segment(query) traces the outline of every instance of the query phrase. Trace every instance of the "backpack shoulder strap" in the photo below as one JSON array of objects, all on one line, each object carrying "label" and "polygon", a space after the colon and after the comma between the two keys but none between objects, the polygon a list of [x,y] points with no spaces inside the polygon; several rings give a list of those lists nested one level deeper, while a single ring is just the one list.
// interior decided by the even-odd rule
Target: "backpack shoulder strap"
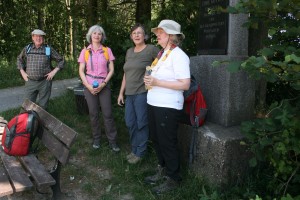
[{"label": "backpack shoulder strap", "polygon": [[85,62],[87,63],[90,56],[90,58],[91,67],[92,71],[94,71],[92,59],[92,52],[91,48],[87,48],[89,49],[86,49],[85,54]]},{"label": "backpack shoulder strap", "polygon": [[19,115],[16,115],[14,118],[9,121],[10,124],[12,120],[16,120],[15,121],[10,127],[9,129],[7,125],[6,133],[5,146],[9,149],[11,149],[12,143],[15,137],[18,121]]},{"label": "backpack shoulder strap", "polygon": [[84,57],[85,58],[85,62],[87,62],[89,58],[92,53],[91,49],[89,48],[90,49],[86,49]]},{"label": "backpack shoulder strap", "polygon": [[102,49],[104,53],[104,55],[107,61],[109,61],[108,47],[104,46],[102,46]]},{"label": "backpack shoulder strap", "polygon": [[26,53],[27,55],[30,51],[32,47],[33,43],[31,43],[27,45],[26,48]]},{"label": "backpack shoulder strap", "polygon": [[[87,63],[90,56],[91,58],[91,67],[93,72],[92,54],[92,50],[89,48],[90,49],[86,49],[84,57],[85,58],[85,62]],[[105,58],[108,62],[109,64],[109,59],[108,48],[104,46],[102,46],[102,48]]]},{"label": "backpack shoulder strap", "polygon": [[[109,61],[109,59],[108,48],[104,46],[103,45],[102,49],[106,60]],[[84,58],[85,56],[85,61],[87,62],[89,58],[89,57],[92,53],[91,49],[86,49],[85,54]]]},{"label": "backpack shoulder strap", "polygon": [[[38,148],[38,144],[35,148],[32,148],[34,141],[38,134],[43,134],[43,130],[42,123],[38,114],[33,110],[30,110],[25,112],[28,112],[28,120],[26,129],[30,134],[30,147],[32,152],[36,152]],[[35,126],[36,124],[37,122],[37,127]]]},{"label": "backpack shoulder strap", "polygon": [[49,45],[47,44],[45,44],[44,48],[45,46],[45,54],[50,60],[51,56],[51,49]]}]

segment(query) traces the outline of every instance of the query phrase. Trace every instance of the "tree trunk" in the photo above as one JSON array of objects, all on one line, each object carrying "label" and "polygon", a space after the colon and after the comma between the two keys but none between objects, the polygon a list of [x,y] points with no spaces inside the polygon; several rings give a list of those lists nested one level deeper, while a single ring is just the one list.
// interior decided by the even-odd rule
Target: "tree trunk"
[{"label": "tree trunk", "polygon": [[[72,9],[71,4],[71,0],[65,0],[66,5],[66,9],[68,18],[68,24],[67,26],[69,30],[68,31],[70,40],[69,38],[69,40],[67,44],[66,45],[66,49],[67,47],[66,51],[67,49],[69,50],[65,52],[69,52],[69,56],[74,59],[74,48],[72,47],[74,47],[73,43],[74,45],[73,36],[73,18],[71,10]],[[69,49],[68,47],[69,45]]]},{"label": "tree trunk", "polygon": [[148,24],[151,20],[151,0],[137,0],[136,14],[135,18],[136,22],[138,22],[144,24]]},{"label": "tree trunk", "polygon": [[88,23],[88,25],[89,27],[94,25],[97,24],[98,20],[97,14],[98,6],[97,0],[89,0],[87,11]]},{"label": "tree trunk", "polygon": [[[249,29],[249,41],[248,48],[249,56],[253,56],[252,55],[256,56],[258,50],[263,48],[264,46],[264,42],[267,37],[267,31],[266,26],[264,26],[261,22],[258,27],[258,29]],[[261,79],[261,80],[256,81],[256,90],[255,94],[256,100],[256,106],[258,110],[258,112],[262,111],[263,112],[266,107],[266,100],[267,84],[266,80]]]},{"label": "tree trunk", "polygon": [[101,26],[104,28],[109,27],[107,26],[108,24],[109,18],[108,20],[107,15],[108,17],[107,12],[109,12],[108,9],[108,0],[102,0],[100,6],[101,13],[100,14],[101,22]]},{"label": "tree trunk", "polygon": [[43,26],[44,28],[43,24],[44,26],[43,20],[44,22],[44,16],[42,11],[38,8],[37,7],[38,10],[37,11],[38,15],[37,20],[37,25],[39,29],[43,30],[44,29]]}]

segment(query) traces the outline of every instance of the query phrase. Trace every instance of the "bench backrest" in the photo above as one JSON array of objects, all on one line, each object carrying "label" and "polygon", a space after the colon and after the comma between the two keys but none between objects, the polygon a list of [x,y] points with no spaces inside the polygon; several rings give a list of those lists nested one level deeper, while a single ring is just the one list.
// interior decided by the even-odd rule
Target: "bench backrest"
[{"label": "bench backrest", "polygon": [[36,104],[27,99],[26,99],[22,105],[22,110],[33,110],[37,112],[39,116],[44,129],[43,133],[38,136],[42,142],[53,155],[64,165],[68,162],[69,157],[70,153],[70,148],[74,142],[77,136],[77,132],[72,129],[56,118],[52,115]]}]

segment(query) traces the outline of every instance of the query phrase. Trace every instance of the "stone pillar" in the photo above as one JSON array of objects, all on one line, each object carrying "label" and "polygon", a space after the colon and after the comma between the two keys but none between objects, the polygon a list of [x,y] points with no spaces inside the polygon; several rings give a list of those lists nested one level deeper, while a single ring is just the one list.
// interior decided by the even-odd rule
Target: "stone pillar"
[{"label": "stone pillar", "polygon": [[[229,14],[228,19],[214,16],[210,19],[204,20],[206,24],[202,26],[202,31],[209,34],[202,34],[200,37],[214,38],[215,41],[219,38],[227,38],[226,44],[217,45],[224,41],[214,43],[210,42],[210,44],[218,44],[214,46],[199,45],[207,49],[199,49],[200,54],[190,58],[191,62],[191,72],[200,84],[208,106],[208,111],[206,123],[196,131],[196,137],[194,149],[193,162],[190,167],[193,171],[206,179],[211,183],[215,185],[226,186],[233,184],[244,174],[248,164],[249,153],[245,147],[240,145],[240,141],[244,138],[240,131],[240,126],[241,122],[252,119],[254,115],[255,91],[255,82],[249,78],[245,72],[229,73],[226,65],[219,67],[212,67],[213,61],[235,61],[247,59],[248,53],[248,30],[241,25],[247,20],[247,15],[235,15]],[[181,125],[179,132],[179,137],[182,156],[183,160],[187,161],[189,156],[189,149],[191,142],[192,127]],[[225,0],[221,1],[201,0],[203,4],[220,2],[235,5],[239,0]],[[225,25],[227,27],[213,27],[217,24]],[[226,33],[218,33],[217,30],[227,30]],[[228,34],[223,37],[219,34]],[[206,26],[209,30],[204,31]],[[221,55],[220,52],[227,52]],[[221,49],[225,46],[227,49]],[[211,26],[208,22],[212,22]],[[200,41],[205,42],[205,40]]]},{"label": "stone pillar", "polygon": [[245,56],[208,55],[198,55],[200,56],[191,57],[191,72],[200,84],[207,103],[208,108],[207,121],[209,121],[226,127],[230,126],[239,125],[243,121],[248,120],[253,118],[254,113],[255,91],[255,82],[249,78],[245,72],[231,73],[227,71],[227,66],[225,65],[218,67],[212,67],[212,63],[215,61],[221,61],[228,60],[235,61],[245,59]]}]

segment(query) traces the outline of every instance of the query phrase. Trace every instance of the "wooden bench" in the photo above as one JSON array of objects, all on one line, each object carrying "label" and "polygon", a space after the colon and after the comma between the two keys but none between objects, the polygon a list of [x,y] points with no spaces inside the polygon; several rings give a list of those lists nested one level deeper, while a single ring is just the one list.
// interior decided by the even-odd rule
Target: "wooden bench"
[{"label": "wooden bench", "polygon": [[[62,197],[60,180],[60,174],[62,166],[67,165],[70,154],[70,148],[76,139],[77,133],[72,129],[40,107],[34,103],[28,100],[25,100],[22,106],[22,110],[33,110],[37,112],[40,118],[44,131],[38,135],[40,141],[38,145],[47,147],[49,153],[55,158],[55,164],[52,170],[47,170],[47,168],[35,154],[30,154],[26,156],[18,157],[6,155],[0,145],[0,155],[2,163],[0,161],[0,197],[23,191],[30,189],[35,188],[39,191],[40,188],[51,187],[53,194],[51,199],[59,199]],[[0,133],[0,141],[2,137],[2,133]]]}]

